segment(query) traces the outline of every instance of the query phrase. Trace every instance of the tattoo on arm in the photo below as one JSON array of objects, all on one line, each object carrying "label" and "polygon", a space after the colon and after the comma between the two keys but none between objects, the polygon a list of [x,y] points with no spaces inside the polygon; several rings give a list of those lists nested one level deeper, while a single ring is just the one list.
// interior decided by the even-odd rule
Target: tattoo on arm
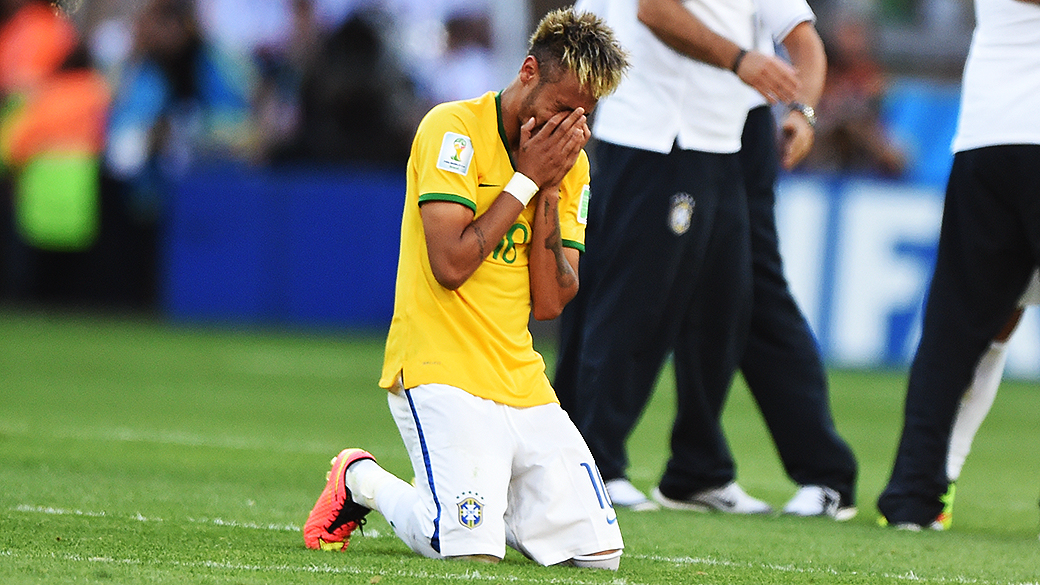
[{"label": "tattoo on arm", "polygon": [[474,233],[477,238],[480,258],[482,259],[486,257],[486,237],[482,230],[479,226],[474,224],[473,227]]},{"label": "tattoo on arm", "polygon": [[546,202],[544,206],[544,211],[546,219],[552,226],[551,232],[547,236],[545,240],[545,248],[551,252],[555,258],[556,264],[557,281],[560,287],[565,288],[572,286],[574,279],[573,271],[563,252],[562,243],[561,231],[558,214],[550,203]]}]

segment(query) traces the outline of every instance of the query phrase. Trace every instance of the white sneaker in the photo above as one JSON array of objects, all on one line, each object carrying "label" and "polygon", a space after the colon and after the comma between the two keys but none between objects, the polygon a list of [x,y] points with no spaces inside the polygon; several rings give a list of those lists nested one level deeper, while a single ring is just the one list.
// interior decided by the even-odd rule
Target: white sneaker
[{"label": "white sneaker", "polygon": [[824,486],[808,485],[800,488],[783,509],[783,513],[804,517],[817,516],[827,516],[839,521],[847,521],[854,517],[858,511],[854,506],[841,506],[841,497],[835,490]]},{"label": "white sneaker", "polygon": [[708,511],[714,510],[727,513],[742,514],[767,514],[773,511],[770,505],[749,495],[734,481],[724,486],[699,492],[681,500],[669,498],[661,493],[659,487],[655,487],[650,496],[664,507],[677,510]]},{"label": "white sneaker", "polygon": [[615,507],[623,507],[637,512],[657,510],[660,506],[646,497],[643,493],[630,483],[630,481],[624,478],[619,478],[605,482],[605,487],[611,501]]}]

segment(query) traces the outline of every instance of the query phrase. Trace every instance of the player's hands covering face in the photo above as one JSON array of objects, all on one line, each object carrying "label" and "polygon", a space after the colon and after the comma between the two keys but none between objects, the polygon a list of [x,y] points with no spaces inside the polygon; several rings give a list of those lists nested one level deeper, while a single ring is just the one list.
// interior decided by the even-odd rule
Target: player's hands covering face
[{"label": "player's hands covering face", "polygon": [[531,179],[541,188],[557,186],[574,165],[581,150],[591,137],[584,109],[579,107],[569,112],[560,112],[554,115],[539,128],[535,129],[536,121],[533,117],[521,126],[520,142],[517,154],[517,170]]}]

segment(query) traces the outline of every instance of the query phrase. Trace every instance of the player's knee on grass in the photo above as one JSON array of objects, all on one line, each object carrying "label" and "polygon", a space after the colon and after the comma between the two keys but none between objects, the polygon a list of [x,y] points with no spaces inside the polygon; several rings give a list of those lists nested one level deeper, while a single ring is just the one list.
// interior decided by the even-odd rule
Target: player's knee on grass
[{"label": "player's knee on grass", "polygon": [[603,569],[616,571],[619,567],[622,550],[617,550],[591,555],[579,555],[572,558],[569,563],[573,566],[581,568]]}]

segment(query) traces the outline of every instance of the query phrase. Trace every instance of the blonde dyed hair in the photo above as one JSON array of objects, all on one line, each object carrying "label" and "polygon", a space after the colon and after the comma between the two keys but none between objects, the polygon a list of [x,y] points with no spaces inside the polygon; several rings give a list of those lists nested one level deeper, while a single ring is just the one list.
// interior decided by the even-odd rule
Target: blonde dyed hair
[{"label": "blonde dyed hair", "polygon": [[529,41],[529,54],[537,58],[545,81],[557,81],[564,70],[575,73],[580,84],[590,92],[596,100],[615,92],[625,72],[629,66],[628,55],[615,38],[613,30],[594,14],[585,12],[577,13],[569,8],[550,11],[541,21]]}]

